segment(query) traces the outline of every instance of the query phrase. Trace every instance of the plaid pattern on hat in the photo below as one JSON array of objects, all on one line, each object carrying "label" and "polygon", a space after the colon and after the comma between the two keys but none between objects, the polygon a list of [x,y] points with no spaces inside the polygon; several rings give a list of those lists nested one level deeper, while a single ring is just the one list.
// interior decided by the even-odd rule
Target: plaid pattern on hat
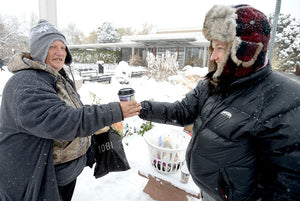
[{"label": "plaid pattern on hat", "polygon": [[269,45],[270,36],[271,28],[270,24],[266,16],[261,12],[254,8],[250,6],[243,5],[236,6],[237,10],[236,12],[237,16],[238,16],[236,20],[237,24],[236,35],[241,39],[241,43],[239,43],[239,46],[235,55],[238,60],[242,61],[242,66],[248,68],[252,69],[238,68],[235,74],[236,77],[241,77],[246,75],[253,71],[255,71],[260,68],[264,66],[266,57],[266,53],[268,49]]},{"label": "plaid pattern on hat", "polygon": [[268,18],[260,11],[250,6],[246,5],[239,5],[234,7],[238,9],[236,11],[237,17],[236,21],[237,25],[236,32],[236,36],[240,37],[242,41],[247,41],[259,43],[263,43],[264,49],[262,50],[267,50],[270,37],[271,28],[270,25]]},{"label": "plaid pattern on hat", "polygon": [[50,47],[53,42],[59,40],[63,42],[66,47],[67,55],[65,60],[65,64],[70,65],[72,62],[72,56],[67,46],[66,40],[64,35],[55,27],[47,21],[45,20],[39,20],[38,24],[30,30],[30,49],[31,57],[36,61],[38,61],[44,63],[47,57],[48,51]]},{"label": "plaid pattern on hat", "polygon": [[[217,82],[222,77],[243,77],[259,69],[264,66],[266,59],[266,51],[267,53],[269,43],[271,28],[270,24],[266,16],[258,10],[248,5],[238,5],[233,7],[220,5],[215,5],[207,14],[204,22],[203,31],[204,35],[209,41],[216,40],[228,43],[229,47],[226,54],[223,59],[222,64],[217,67],[216,63],[211,61],[209,67],[210,72],[215,72],[213,75],[213,79]],[[210,55],[213,50],[210,46]]]}]

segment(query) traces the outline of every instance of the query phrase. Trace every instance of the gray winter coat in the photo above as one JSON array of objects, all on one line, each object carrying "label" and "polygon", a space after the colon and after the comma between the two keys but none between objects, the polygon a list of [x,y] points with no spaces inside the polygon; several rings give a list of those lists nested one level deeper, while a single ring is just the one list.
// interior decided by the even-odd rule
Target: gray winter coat
[{"label": "gray winter coat", "polygon": [[270,70],[272,67],[268,66],[250,75],[242,78],[234,82],[226,89],[226,93],[221,96],[216,93],[212,93],[208,86],[207,80],[203,80],[180,102],[170,103],[142,101],[142,110],[140,116],[144,119],[156,122],[183,126],[193,123],[193,135],[187,150],[186,157],[187,164],[193,179],[200,188],[217,200],[232,200],[237,201],[256,200],[260,197],[265,201],[292,200],[299,200],[300,196],[300,107],[300,84]]},{"label": "gray winter coat", "polygon": [[53,140],[67,140],[71,141],[77,137],[84,137],[89,136],[101,128],[105,127],[122,120],[122,115],[119,103],[115,102],[101,105],[86,105],[77,109],[66,105],[66,103],[59,98],[56,83],[58,77],[44,70],[46,66],[33,62],[33,66],[28,65],[24,60],[24,58],[21,54],[22,63],[18,63],[14,67],[15,71],[18,67],[20,71],[16,72],[7,83],[4,89],[3,94],[0,113],[0,201],[38,201],[42,200],[55,201],[60,201],[56,180],[55,171],[53,163]]}]

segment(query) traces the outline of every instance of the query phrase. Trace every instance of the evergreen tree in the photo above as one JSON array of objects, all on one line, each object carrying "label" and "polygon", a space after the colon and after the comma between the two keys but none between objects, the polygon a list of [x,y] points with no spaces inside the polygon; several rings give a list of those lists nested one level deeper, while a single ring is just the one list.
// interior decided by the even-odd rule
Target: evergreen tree
[{"label": "evergreen tree", "polygon": [[296,68],[300,66],[300,21],[293,18],[289,15],[284,15],[280,14],[279,19],[277,27],[277,31],[275,39],[275,45],[273,55],[272,64],[274,69],[282,71],[290,71],[295,72]]},{"label": "evergreen tree", "polygon": [[98,43],[115,43],[120,41],[120,36],[116,28],[114,27],[113,27],[112,23],[108,22],[104,22],[101,27],[98,28]]}]

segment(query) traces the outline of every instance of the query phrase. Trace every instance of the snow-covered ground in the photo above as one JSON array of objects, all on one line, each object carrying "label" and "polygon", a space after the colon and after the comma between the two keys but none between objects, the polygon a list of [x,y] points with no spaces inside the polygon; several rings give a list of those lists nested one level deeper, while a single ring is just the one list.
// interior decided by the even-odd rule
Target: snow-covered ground
[{"label": "snow-covered ground", "polygon": [[[167,175],[162,175],[155,171],[150,162],[148,147],[144,139],[141,135],[134,134],[123,139],[124,147],[131,169],[125,172],[111,173],[101,178],[97,179],[93,176],[93,170],[87,167],[78,178],[72,201],[154,201],[149,195],[142,191],[148,180],[138,175],[138,171],[154,174],[172,182],[176,186],[178,186],[191,193],[197,193],[199,190],[190,178],[189,184],[182,184],[180,181],[180,174]],[[164,101],[171,102],[182,99],[189,90],[196,85],[196,81],[189,81],[187,77],[196,74],[202,76],[207,73],[207,68],[187,68],[184,74],[182,71],[179,75],[174,77],[171,82],[157,82],[151,79],[145,77],[131,78],[129,85],[122,85],[114,78],[110,84],[98,83],[84,83],[78,91],[84,104],[90,104],[95,102],[94,97],[96,96],[101,104],[103,104],[114,101],[118,101],[117,93],[120,88],[129,87],[135,89],[135,98],[138,102],[151,99],[157,101]],[[144,121],[135,116],[124,120],[124,124],[130,129],[135,128],[139,128]],[[163,125],[154,124],[154,131],[164,133],[168,130],[178,132],[182,132],[183,128]],[[0,100],[3,87],[7,80],[11,75],[8,71],[0,72]],[[193,198],[188,198],[194,201],[199,199]]]},{"label": "snow-covered ground", "polygon": [[[96,201],[100,200],[107,201],[152,201],[151,197],[147,194],[142,191],[148,180],[145,178],[138,175],[138,171],[156,174],[170,181],[173,181],[174,185],[179,185],[187,191],[193,193],[200,191],[191,180],[188,184],[180,184],[180,174],[171,175],[167,176],[158,174],[150,164],[149,151],[144,139],[142,136],[136,134],[134,135],[125,137],[123,141],[126,154],[131,167],[131,169],[125,172],[115,173],[110,173],[102,178],[96,179],[93,176],[93,170],[87,167],[80,176],[79,176],[73,199],[75,201],[87,200]],[[119,89],[125,87],[132,87],[135,91],[135,98],[138,102],[151,99],[157,101],[169,101],[171,102],[182,99],[189,90],[191,83],[187,85],[165,82],[157,82],[151,79],[150,80],[145,77],[139,78],[131,78],[129,85],[122,85],[113,79],[111,84],[85,83],[79,90],[83,102],[88,104],[92,102],[90,94],[91,92],[100,98],[100,103],[107,103],[111,101],[118,101],[118,97],[117,94]],[[183,83],[184,75],[199,74],[203,76],[207,73],[207,69],[196,68],[194,69],[188,69],[183,75],[175,76],[178,83]],[[144,121],[135,116],[124,121],[124,125],[138,128]],[[160,132],[164,133],[168,126],[167,125],[155,125],[154,129]],[[182,132],[183,128],[177,127],[171,127],[179,132]],[[190,200],[198,200],[194,198]]]}]

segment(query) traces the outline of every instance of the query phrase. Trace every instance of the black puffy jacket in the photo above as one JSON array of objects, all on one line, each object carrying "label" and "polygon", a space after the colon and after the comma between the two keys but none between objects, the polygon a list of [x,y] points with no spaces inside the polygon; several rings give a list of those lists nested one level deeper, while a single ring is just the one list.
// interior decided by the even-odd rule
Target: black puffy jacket
[{"label": "black puffy jacket", "polygon": [[142,101],[141,118],[151,121],[168,124],[183,126],[193,123],[193,136],[186,153],[186,161],[194,182],[203,190],[217,200],[233,200],[237,201],[250,200],[256,200],[261,196],[263,201],[294,200],[300,200],[300,84],[287,78],[280,74],[272,71],[270,65],[246,77],[241,78],[231,84],[228,96],[222,97],[210,91],[206,80],[200,81],[194,90],[188,93],[182,101],[173,103]]}]

